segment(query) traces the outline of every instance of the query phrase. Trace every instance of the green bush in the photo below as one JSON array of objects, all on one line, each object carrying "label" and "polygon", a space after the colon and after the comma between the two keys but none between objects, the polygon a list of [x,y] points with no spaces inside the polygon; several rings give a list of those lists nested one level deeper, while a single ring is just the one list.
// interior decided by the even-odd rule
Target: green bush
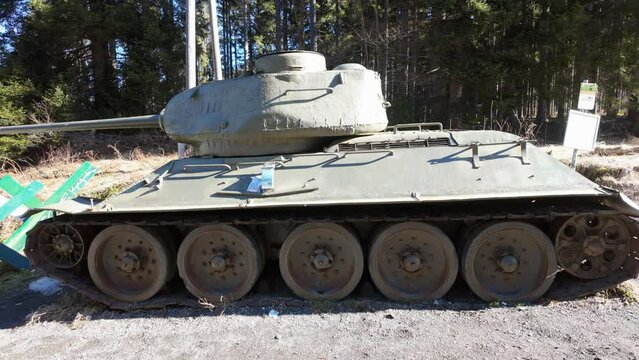
[{"label": "green bush", "polygon": [[[66,121],[70,119],[70,108],[72,101],[67,87],[59,84],[54,85],[43,94],[39,94],[30,80],[22,80],[15,77],[0,83],[0,126],[22,125],[30,123],[35,123],[61,121]],[[17,135],[0,137],[0,159],[4,158],[16,161],[24,159],[29,152],[46,144],[54,143],[61,137],[44,135]]]},{"label": "green bush", "polygon": [[36,90],[31,81],[13,78],[0,82],[0,126],[15,125],[22,125],[27,117],[29,102],[34,100],[36,94]]}]

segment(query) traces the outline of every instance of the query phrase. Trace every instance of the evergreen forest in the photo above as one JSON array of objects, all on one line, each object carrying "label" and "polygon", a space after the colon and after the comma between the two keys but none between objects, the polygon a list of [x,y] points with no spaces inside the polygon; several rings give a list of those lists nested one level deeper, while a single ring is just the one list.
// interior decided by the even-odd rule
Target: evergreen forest
[{"label": "evergreen forest", "polygon": [[[354,61],[380,73],[384,94],[392,104],[388,114],[391,123],[438,121],[451,128],[502,129],[533,135],[547,124],[562,130],[569,109],[575,109],[582,81],[596,82],[599,86],[597,110],[604,118],[629,124],[626,131],[639,131],[639,0],[217,0],[224,79],[250,74],[255,58],[264,53],[287,50],[314,50],[325,54],[329,67]],[[0,126],[158,113],[170,97],[185,88],[185,0],[2,0],[0,10]],[[214,79],[208,0],[197,0],[197,75],[199,84]]]}]

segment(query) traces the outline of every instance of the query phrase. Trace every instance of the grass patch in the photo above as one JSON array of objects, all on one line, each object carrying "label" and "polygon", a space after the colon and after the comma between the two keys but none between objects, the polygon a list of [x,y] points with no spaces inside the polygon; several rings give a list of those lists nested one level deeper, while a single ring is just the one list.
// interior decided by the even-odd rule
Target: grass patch
[{"label": "grass patch", "polygon": [[95,191],[88,195],[88,197],[98,199],[106,199],[119,194],[131,185],[127,182],[124,183],[116,183],[104,189]]},{"label": "grass patch", "polygon": [[601,295],[606,299],[615,298],[619,299],[628,304],[635,304],[639,302],[639,290],[636,286],[626,282],[621,284],[620,284],[613,288],[609,289],[603,291]]},{"label": "grass patch", "polygon": [[594,164],[579,165],[579,163],[576,168],[577,172],[578,172],[593,182],[600,183],[606,180],[606,178],[610,177],[614,179],[618,179],[622,178],[625,174],[626,170],[622,168],[617,168]]},{"label": "grass patch", "polygon": [[0,262],[0,296],[11,291],[23,286],[27,282],[35,278],[36,274],[31,271],[21,270],[17,270],[6,264]]},{"label": "grass patch", "polygon": [[75,291],[64,291],[55,303],[43,305],[30,315],[27,325],[31,325],[43,322],[50,322],[54,321],[61,322],[68,322],[71,329],[76,329],[80,327],[87,321],[91,320],[94,314],[101,313],[107,310],[107,307],[94,301]]}]

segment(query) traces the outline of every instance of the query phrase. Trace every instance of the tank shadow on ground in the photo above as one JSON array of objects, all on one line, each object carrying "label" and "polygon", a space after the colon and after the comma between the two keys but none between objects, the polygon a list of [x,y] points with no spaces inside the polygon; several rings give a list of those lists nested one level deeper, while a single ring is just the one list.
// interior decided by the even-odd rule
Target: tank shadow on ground
[{"label": "tank shadow on ground", "polygon": [[[439,300],[417,303],[398,303],[387,300],[375,289],[370,280],[365,278],[351,295],[345,299],[337,302],[321,301],[305,301],[294,296],[279,277],[261,279],[252,292],[242,300],[226,304],[202,305],[183,289],[179,292],[178,301],[182,304],[189,304],[195,306],[168,306],[161,308],[124,311],[106,309],[101,312],[90,313],[92,320],[110,319],[108,320],[154,318],[186,318],[231,315],[268,317],[271,310],[277,311],[277,316],[318,315],[348,313],[378,313],[392,319],[392,310],[435,311],[444,311],[467,312],[503,307],[544,306],[557,301],[569,301],[583,296],[572,296],[584,291],[586,282],[576,281],[565,274],[558,274],[557,279],[546,296],[533,304],[524,304],[497,302],[487,303],[477,298],[466,285],[463,280],[459,278],[445,298]],[[34,311],[40,306],[54,303],[58,297],[56,296],[45,299],[40,296],[40,303],[36,300],[28,307],[8,320],[0,321],[0,328],[5,329],[25,324],[25,316]],[[89,315],[86,308],[79,307],[65,313]],[[49,318],[44,321],[54,321],[72,324],[74,319],[68,318],[63,319]],[[4,299],[0,304],[12,300]],[[24,293],[21,298],[25,298]]]},{"label": "tank shadow on ground", "polygon": [[47,296],[37,292],[31,291],[27,288],[28,282],[11,291],[0,296],[0,329],[9,329],[25,323],[27,317],[39,308],[45,305],[57,302],[60,298],[60,293],[53,295]]}]

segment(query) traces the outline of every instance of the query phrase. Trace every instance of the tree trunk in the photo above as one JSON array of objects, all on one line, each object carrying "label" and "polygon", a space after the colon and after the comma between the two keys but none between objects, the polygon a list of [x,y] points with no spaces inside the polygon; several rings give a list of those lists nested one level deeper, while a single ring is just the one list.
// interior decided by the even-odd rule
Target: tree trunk
[{"label": "tree trunk", "polygon": [[305,27],[306,1],[304,0],[303,1],[299,1],[294,4],[294,10],[297,28],[297,38],[298,50],[304,50],[305,46],[305,32],[304,34]]},{"label": "tree trunk", "polygon": [[105,112],[109,113],[113,110],[111,103],[115,91],[113,77],[114,71],[110,57],[109,59],[108,41],[95,37],[90,36],[91,48],[91,62],[93,75],[94,101],[94,107],[97,112]]},{"label": "tree trunk", "polygon": [[[403,89],[404,97],[407,99],[409,95],[409,76],[410,66],[411,46],[410,36],[407,36],[404,43],[405,51],[405,62],[402,67],[403,73],[403,79],[404,84]],[[405,34],[410,34],[410,11],[408,5],[402,9],[402,24],[403,30]]]},{"label": "tree trunk", "polygon": [[232,35],[236,33],[235,23],[229,19],[229,33],[231,34],[229,47],[230,47],[229,53],[231,60],[230,67],[231,77],[235,77],[238,66],[237,67],[238,60],[237,41],[237,37]]},{"label": "tree trunk", "polygon": [[275,0],[275,12],[276,18],[275,22],[276,32],[275,45],[276,51],[281,51],[282,49],[282,0]]},{"label": "tree trunk", "polygon": [[288,50],[289,48],[289,20],[291,15],[290,6],[290,0],[281,0],[284,1],[283,12],[282,31],[283,37],[282,42],[283,44],[282,49],[284,50]]},{"label": "tree trunk", "polygon": [[[382,72],[380,57],[379,52],[379,44],[378,42],[374,42],[374,68],[377,69],[377,72],[383,75]],[[379,21],[379,15],[376,4],[373,6],[374,16],[373,15],[374,21],[374,36],[376,37],[380,36]]]},{"label": "tree trunk", "polygon": [[[420,28],[419,5],[419,1],[413,1],[414,5],[413,16],[413,23],[411,49],[411,66],[410,95],[409,97],[411,113],[410,114],[413,120],[417,118],[417,101],[417,93],[420,89],[417,88],[418,69],[418,56],[420,43],[420,34],[419,30]],[[420,120],[423,116],[419,116]]]},{"label": "tree trunk", "polygon": [[635,136],[639,136],[639,100],[636,95],[631,95],[629,101],[628,117],[628,121],[633,124],[632,131]]},{"label": "tree trunk", "polygon": [[[340,29],[340,0],[335,0],[335,37],[336,53],[340,53],[340,38],[341,34]],[[362,22],[363,20],[363,8],[362,10]]]},{"label": "tree trunk", "polygon": [[250,28],[249,7],[249,3],[248,5],[249,0],[244,0],[243,9],[243,15],[244,31],[243,35],[244,47],[243,49],[244,53],[244,70],[247,71],[249,70],[249,32]]},{"label": "tree trunk", "polygon": [[366,32],[366,19],[365,14],[366,14],[365,10],[368,3],[369,2],[365,0],[361,0],[360,3],[361,12],[360,15],[360,26],[361,36],[361,55],[362,59],[361,61],[366,67],[370,67],[370,63],[368,57],[368,46],[366,42],[365,36]]},{"label": "tree trunk", "polygon": [[108,10],[110,2],[93,0],[86,3],[87,7],[88,15],[94,17],[99,23],[92,26],[87,29],[87,36],[90,42],[91,69],[93,76],[93,103],[95,111],[104,115],[111,115],[115,112],[113,101],[116,96],[117,92],[115,84],[115,75],[114,60],[115,56],[110,53],[109,48],[111,37],[105,30],[102,17]]},{"label": "tree trunk", "polygon": [[384,29],[384,48],[382,70],[382,74],[383,94],[388,97],[388,68],[389,46],[389,0],[384,0]]},{"label": "tree trunk", "polygon": [[231,55],[228,48],[228,35],[229,31],[228,26],[228,0],[221,0],[222,6],[222,47],[224,55],[222,58],[224,67],[224,78],[230,78],[229,66],[230,58]]},{"label": "tree trunk", "polygon": [[310,26],[311,48],[312,51],[318,51],[318,43],[317,45],[318,38],[316,22],[317,18],[316,17],[316,0],[310,0],[309,10],[310,10],[309,18]]}]

